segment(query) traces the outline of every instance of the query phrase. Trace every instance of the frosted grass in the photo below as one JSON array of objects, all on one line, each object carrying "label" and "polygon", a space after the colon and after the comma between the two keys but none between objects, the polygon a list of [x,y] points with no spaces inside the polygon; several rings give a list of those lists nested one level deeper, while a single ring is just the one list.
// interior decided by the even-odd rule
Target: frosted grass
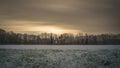
[{"label": "frosted grass", "polygon": [[0,49],[0,68],[119,68],[120,66],[120,50],[116,49],[106,50],[107,49],[103,50],[90,51],[88,50],[66,50],[50,49],[46,49],[48,50],[42,49],[38,50],[34,49],[26,49],[28,50],[24,49]]}]

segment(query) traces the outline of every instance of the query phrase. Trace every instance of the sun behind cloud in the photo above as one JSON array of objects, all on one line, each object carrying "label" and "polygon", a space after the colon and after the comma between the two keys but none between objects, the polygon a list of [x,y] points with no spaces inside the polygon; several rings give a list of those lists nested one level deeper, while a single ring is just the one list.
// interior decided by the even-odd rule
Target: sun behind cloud
[{"label": "sun behind cloud", "polygon": [[40,27],[33,27],[30,29],[28,30],[30,31],[34,30],[35,31],[48,33],[60,34],[65,33],[76,33],[80,31],[76,30],[73,30],[62,28],[55,26],[44,26]]},{"label": "sun behind cloud", "polygon": [[54,33],[58,34],[59,33],[63,33],[64,32],[63,29],[55,27],[45,27],[45,28],[49,29],[45,31],[49,33]]},{"label": "sun behind cloud", "polygon": [[53,26],[42,26],[40,27],[33,27],[29,30],[33,31],[32,30],[40,32],[39,31],[41,32],[52,33],[53,33],[57,34],[65,32],[64,31],[64,29]]}]

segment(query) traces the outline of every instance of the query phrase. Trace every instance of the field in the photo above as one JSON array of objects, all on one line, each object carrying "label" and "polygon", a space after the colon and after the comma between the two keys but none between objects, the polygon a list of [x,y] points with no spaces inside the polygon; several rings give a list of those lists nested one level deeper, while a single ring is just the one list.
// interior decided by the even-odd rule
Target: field
[{"label": "field", "polygon": [[108,49],[98,50],[93,51],[91,50],[68,50],[52,49],[0,49],[0,68],[120,68],[120,51],[119,49],[115,49],[109,50]]}]

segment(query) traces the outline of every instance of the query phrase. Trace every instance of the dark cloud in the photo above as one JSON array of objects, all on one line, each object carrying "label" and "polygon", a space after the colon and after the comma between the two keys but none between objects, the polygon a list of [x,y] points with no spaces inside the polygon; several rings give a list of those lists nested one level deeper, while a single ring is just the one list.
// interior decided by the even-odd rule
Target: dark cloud
[{"label": "dark cloud", "polygon": [[[27,21],[38,22],[36,23],[29,23],[27,24],[42,25],[53,25],[65,27],[72,29],[81,30],[87,32],[95,33],[106,32],[120,32],[119,30],[120,28],[120,19],[119,21],[120,15],[120,1],[118,0],[0,0],[0,19],[1,23],[0,24],[3,25],[3,23],[9,24],[12,22],[5,22],[8,21],[14,20],[16,21]],[[42,22],[48,22],[46,23],[40,23]],[[17,22],[19,23],[21,22]],[[15,24],[14,22],[13,24]]]}]

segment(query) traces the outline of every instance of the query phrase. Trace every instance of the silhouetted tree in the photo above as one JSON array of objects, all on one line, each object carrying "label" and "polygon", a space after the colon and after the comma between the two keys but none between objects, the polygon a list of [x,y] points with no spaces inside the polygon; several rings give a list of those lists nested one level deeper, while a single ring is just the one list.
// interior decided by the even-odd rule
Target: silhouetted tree
[{"label": "silhouetted tree", "polygon": [[81,45],[83,44],[88,45],[92,45],[90,44],[95,45],[102,45],[100,44],[107,45],[113,45],[111,44],[115,45],[119,45],[120,43],[120,34],[106,34],[94,35],[90,35],[86,33],[85,35],[84,35],[80,33],[76,34],[76,35],[69,33],[60,34],[60,35],[49,33],[42,33],[38,35],[26,34],[15,33],[11,31],[9,32],[4,31],[6,30],[0,29],[0,44],[2,45],[6,44],[4,45],[17,44],[28,44],[26,45],[31,44],[45,44],[56,45],[60,44],[61,45],[70,45],[74,44]]}]

